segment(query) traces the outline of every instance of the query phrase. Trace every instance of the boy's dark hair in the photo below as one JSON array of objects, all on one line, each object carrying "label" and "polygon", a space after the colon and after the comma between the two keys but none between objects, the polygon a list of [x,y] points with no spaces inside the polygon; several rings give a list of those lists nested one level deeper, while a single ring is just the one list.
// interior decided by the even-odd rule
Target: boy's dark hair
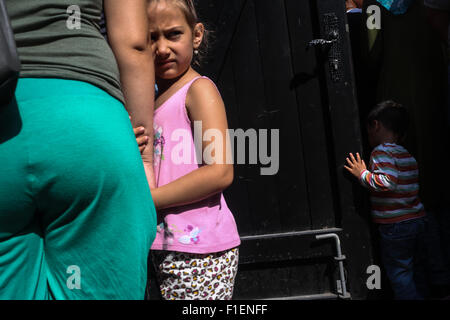
[{"label": "boy's dark hair", "polygon": [[409,113],[407,108],[401,104],[395,102],[391,100],[387,100],[376,105],[371,111],[368,116],[367,120],[367,124],[371,126],[375,120],[379,121],[384,127],[396,134],[400,141],[405,139],[409,124]]}]

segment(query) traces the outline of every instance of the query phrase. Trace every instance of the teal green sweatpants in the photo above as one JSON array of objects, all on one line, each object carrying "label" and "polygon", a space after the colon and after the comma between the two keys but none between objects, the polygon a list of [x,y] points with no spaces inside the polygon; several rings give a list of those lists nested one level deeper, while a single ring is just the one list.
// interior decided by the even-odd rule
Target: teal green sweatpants
[{"label": "teal green sweatpants", "polygon": [[16,93],[16,101],[7,106],[0,106],[0,299],[144,299],[147,276],[147,262],[148,254],[156,232],[156,215],[140,155],[128,116],[123,104],[95,86],[83,82],[57,79],[20,79]]}]

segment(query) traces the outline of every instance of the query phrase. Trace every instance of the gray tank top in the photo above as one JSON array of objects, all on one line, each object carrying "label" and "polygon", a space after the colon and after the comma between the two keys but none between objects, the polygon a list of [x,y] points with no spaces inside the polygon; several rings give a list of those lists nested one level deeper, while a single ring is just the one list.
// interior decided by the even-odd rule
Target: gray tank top
[{"label": "gray tank top", "polygon": [[104,90],[124,103],[123,95],[121,91],[118,67],[113,53],[100,30],[100,24],[103,7],[103,0],[6,0],[6,5],[13,29],[22,66],[21,77],[42,78],[58,78],[84,81],[92,84]]}]

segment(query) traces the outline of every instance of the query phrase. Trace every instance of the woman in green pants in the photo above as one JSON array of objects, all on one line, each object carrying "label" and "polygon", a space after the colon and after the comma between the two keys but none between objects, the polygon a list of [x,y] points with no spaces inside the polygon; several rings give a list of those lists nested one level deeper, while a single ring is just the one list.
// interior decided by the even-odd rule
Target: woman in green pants
[{"label": "woman in green pants", "polygon": [[[154,94],[153,60],[147,44],[146,0],[69,0],[6,0],[6,5],[12,24],[23,69],[16,92],[16,99],[8,105],[0,107],[0,299],[143,299],[147,278],[147,256],[156,232],[156,216],[145,171],[152,168],[152,142],[148,144],[141,157],[127,112],[132,116],[134,127],[142,126],[151,132]],[[101,35],[98,25],[103,8],[108,20],[108,37],[112,50]]]}]

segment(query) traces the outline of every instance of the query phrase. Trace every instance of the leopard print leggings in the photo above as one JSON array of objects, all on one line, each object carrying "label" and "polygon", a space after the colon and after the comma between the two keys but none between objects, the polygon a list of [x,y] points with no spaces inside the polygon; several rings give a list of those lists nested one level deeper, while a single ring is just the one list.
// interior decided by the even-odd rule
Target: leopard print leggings
[{"label": "leopard print leggings", "polygon": [[239,255],[239,250],[235,248],[226,251],[210,254],[193,254],[176,252],[160,251],[153,251],[152,254],[162,298],[165,300],[231,300],[233,295],[234,283],[237,272]]}]

